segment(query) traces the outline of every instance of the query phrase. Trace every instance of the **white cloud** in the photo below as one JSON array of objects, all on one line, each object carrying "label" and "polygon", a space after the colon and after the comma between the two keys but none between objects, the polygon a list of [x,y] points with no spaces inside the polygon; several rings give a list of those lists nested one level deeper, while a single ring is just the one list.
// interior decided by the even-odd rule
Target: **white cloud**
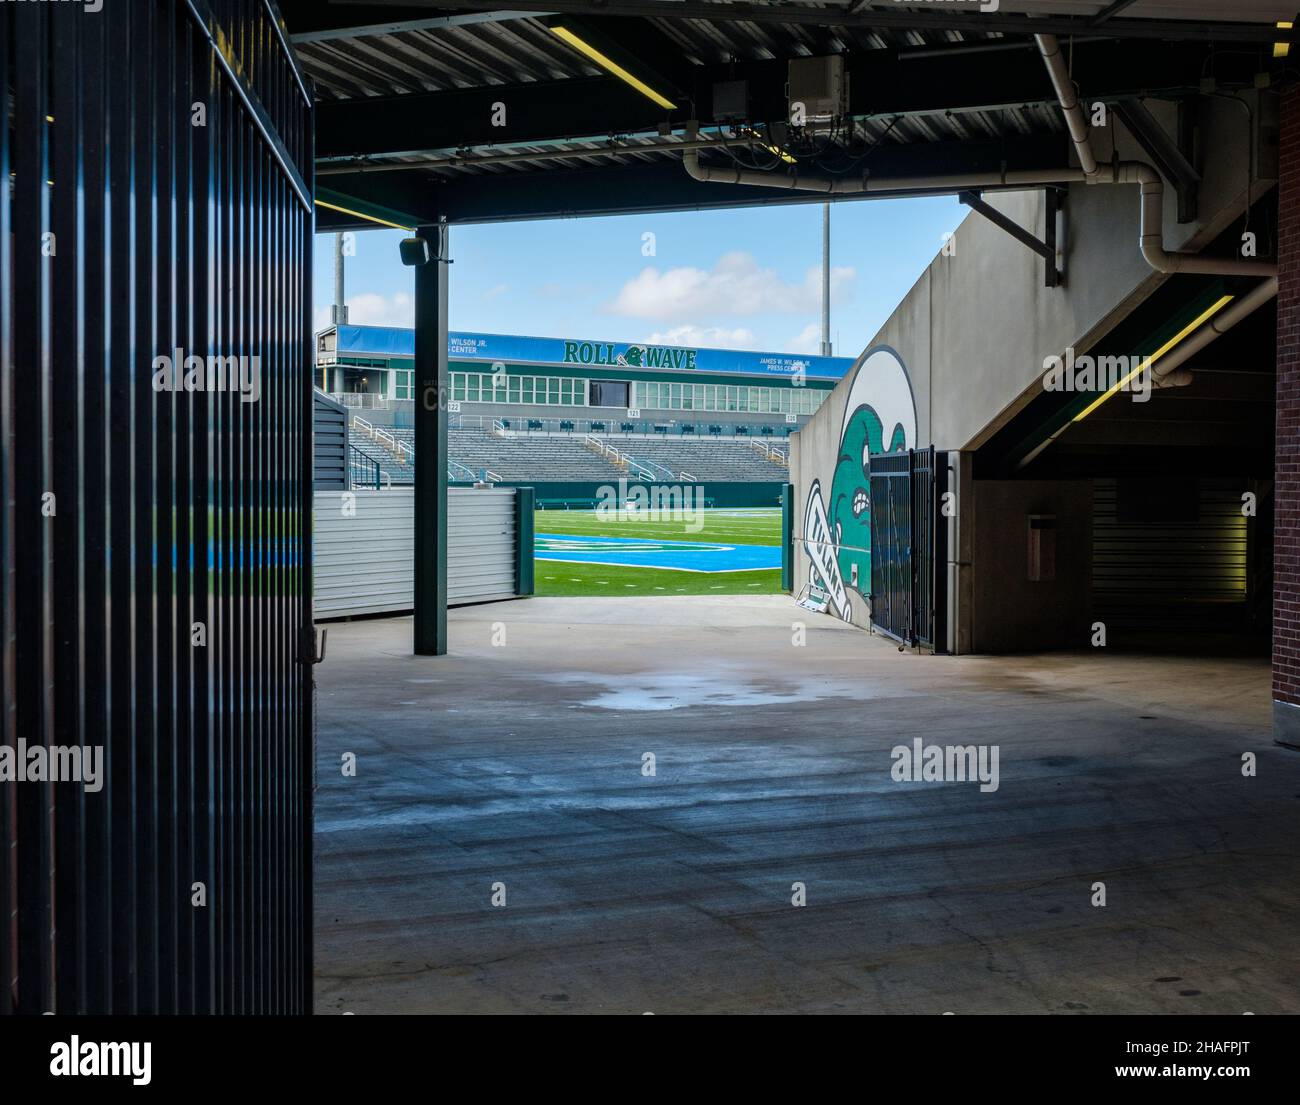
[{"label": "white cloud", "polygon": [[818,354],[820,351],[821,331],[819,323],[815,322],[809,324],[785,345],[784,352],[795,354]]},{"label": "white cloud", "polygon": [[482,295],[482,299],[490,301],[506,293],[509,289],[509,285],[505,284],[499,284],[487,290]]},{"label": "white cloud", "polygon": [[750,329],[741,328],[703,327],[687,324],[664,331],[657,331],[644,339],[646,344],[731,349],[756,349],[756,337]]},{"label": "white cloud", "polygon": [[[363,293],[346,299],[348,310],[348,323],[354,325],[369,325],[412,328],[414,321],[414,306],[413,297],[410,293],[398,292],[391,297],[385,297],[376,293]],[[316,330],[331,326],[332,307],[326,306],[315,311],[314,319]]]},{"label": "white cloud", "polygon": [[412,293],[398,292],[389,298],[373,293],[364,293],[347,300],[349,322],[356,325],[369,325],[403,327],[414,327],[414,302]]},{"label": "white cloud", "polygon": [[[705,322],[719,316],[747,316],[760,314],[805,312],[819,307],[821,291],[820,268],[808,268],[802,283],[790,283],[771,268],[761,268],[752,253],[736,251],[721,256],[710,271],[687,266],[662,270],[650,265],[625,284],[606,309],[610,313],[671,323]],[[850,267],[835,267],[831,273],[832,300],[840,299],[854,282],[855,270]]]}]

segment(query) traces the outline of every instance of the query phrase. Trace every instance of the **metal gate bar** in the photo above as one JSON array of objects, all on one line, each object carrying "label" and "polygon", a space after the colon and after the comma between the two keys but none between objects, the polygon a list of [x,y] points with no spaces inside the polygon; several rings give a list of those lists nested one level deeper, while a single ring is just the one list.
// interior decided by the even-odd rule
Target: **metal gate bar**
[{"label": "metal gate bar", "polygon": [[915,647],[934,648],[938,639],[936,610],[942,605],[936,548],[937,512],[940,500],[936,492],[936,456],[933,447],[870,457],[871,588],[871,620],[875,629],[900,642]]},{"label": "metal gate bar", "polygon": [[[102,791],[72,781],[0,783],[0,1013],[307,1013],[311,1003],[311,381],[312,109],[306,88],[266,0],[135,0],[90,11],[78,4],[0,4],[0,81],[11,108],[0,141],[0,315],[0,689],[3,744],[104,750]],[[258,357],[256,402],[233,390],[176,390],[155,386],[155,357]]]}]

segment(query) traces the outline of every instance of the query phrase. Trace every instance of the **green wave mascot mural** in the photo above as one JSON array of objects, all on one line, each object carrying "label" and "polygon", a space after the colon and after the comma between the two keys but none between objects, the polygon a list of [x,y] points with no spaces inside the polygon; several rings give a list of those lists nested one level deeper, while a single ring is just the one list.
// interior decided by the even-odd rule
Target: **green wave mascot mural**
[{"label": "green wave mascot mural", "polygon": [[917,434],[915,404],[906,369],[896,352],[886,346],[869,351],[855,370],[844,412],[835,467],[828,493],[818,478],[812,481],[804,515],[804,545],[811,564],[809,583],[824,589],[829,594],[829,608],[842,619],[850,621],[853,608],[850,591],[864,601],[870,590],[870,455],[915,448]]}]

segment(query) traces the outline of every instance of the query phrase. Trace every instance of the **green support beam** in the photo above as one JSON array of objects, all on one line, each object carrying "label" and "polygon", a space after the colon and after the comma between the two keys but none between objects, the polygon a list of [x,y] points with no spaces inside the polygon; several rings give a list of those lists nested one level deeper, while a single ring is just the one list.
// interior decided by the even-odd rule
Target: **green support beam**
[{"label": "green support beam", "polygon": [[793,564],[794,516],[793,508],[794,500],[794,484],[786,483],[782,495],[782,540],[781,583],[782,591],[793,593],[794,568]]},{"label": "green support beam", "polygon": [[415,269],[415,464],[414,497],[415,544],[414,555],[414,654],[419,655],[444,655],[447,650],[447,472],[448,312],[447,227],[443,225],[421,226],[418,235],[428,241],[432,260]]},{"label": "green support beam", "polygon": [[533,487],[517,487],[515,500],[516,546],[516,593],[520,596],[531,596],[535,593],[534,526],[535,495]]}]

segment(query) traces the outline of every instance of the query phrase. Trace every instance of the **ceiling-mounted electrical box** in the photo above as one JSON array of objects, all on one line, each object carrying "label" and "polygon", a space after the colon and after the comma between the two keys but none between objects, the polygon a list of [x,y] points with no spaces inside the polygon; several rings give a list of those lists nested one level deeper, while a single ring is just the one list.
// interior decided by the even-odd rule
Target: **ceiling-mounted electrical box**
[{"label": "ceiling-mounted electrical box", "polygon": [[791,121],[798,123],[801,116],[808,121],[825,121],[847,115],[849,108],[848,76],[842,55],[791,59],[788,64],[788,94]]},{"label": "ceiling-mounted electrical box", "polygon": [[715,83],[712,88],[712,105],[714,121],[720,123],[749,121],[748,82],[742,79]]}]

